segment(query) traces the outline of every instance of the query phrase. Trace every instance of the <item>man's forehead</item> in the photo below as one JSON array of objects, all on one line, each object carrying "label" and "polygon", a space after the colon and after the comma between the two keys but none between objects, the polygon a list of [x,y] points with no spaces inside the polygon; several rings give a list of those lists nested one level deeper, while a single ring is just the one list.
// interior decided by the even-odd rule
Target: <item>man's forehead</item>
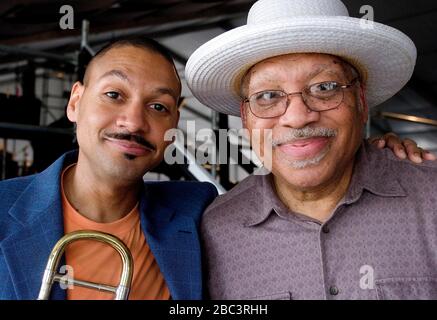
[{"label": "man's forehead", "polygon": [[[124,53],[122,52],[128,48],[125,46],[117,47],[109,48],[109,49],[103,53],[93,58],[87,66],[85,75],[84,80],[85,85],[89,84],[90,81],[94,82],[98,79],[105,73],[115,68],[115,64],[119,61],[116,59],[120,57],[120,53]],[[119,62],[128,62],[134,59],[128,59],[124,59]]]},{"label": "man's forehead", "polygon": [[162,68],[167,68],[171,75],[174,73],[175,86],[179,88],[173,91],[177,92],[180,88],[180,84],[176,72],[171,64],[163,57],[159,54],[149,49],[127,45],[111,48],[100,56],[96,57],[90,64],[87,69],[88,82],[97,82],[110,76],[130,82],[134,76],[142,78],[142,68],[158,73],[157,77],[163,81],[169,77],[167,76],[163,76],[163,74],[167,75],[166,69]]},{"label": "man's forehead", "polygon": [[173,66],[161,55],[151,49],[143,47],[139,47],[130,44],[126,45],[115,46],[109,49],[100,55],[94,58],[87,67],[87,74],[92,74],[98,78],[104,73],[112,69],[122,69],[129,66],[135,71],[139,71],[137,67],[147,66],[147,69],[151,71],[159,71],[158,66],[162,71],[166,66],[169,70],[173,70]]},{"label": "man's forehead", "polygon": [[[91,63],[88,68],[92,69],[92,71],[96,70],[99,72],[104,73],[112,69],[117,69],[116,65],[126,65],[133,64],[139,62],[143,58],[152,54],[147,49],[137,48],[130,46],[123,46],[121,47],[117,47],[111,48],[106,52],[100,56],[96,57]],[[137,50],[135,52],[131,50]]]}]

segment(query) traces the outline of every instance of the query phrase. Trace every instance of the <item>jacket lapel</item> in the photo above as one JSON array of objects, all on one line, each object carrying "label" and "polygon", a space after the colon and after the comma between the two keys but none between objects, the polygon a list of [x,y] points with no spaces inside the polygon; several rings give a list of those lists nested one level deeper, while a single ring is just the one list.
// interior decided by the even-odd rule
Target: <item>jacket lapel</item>
[{"label": "jacket lapel", "polygon": [[141,215],[141,224],[148,244],[164,277],[173,299],[179,300],[202,299],[202,294],[200,245],[198,240],[197,229],[194,221],[191,217],[175,214],[175,210],[162,204],[158,203],[157,197],[152,198],[148,196],[147,188],[153,188],[153,185],[148,185],[140,203]]},{"label": "jacket lapel", "polygon": [[[64,161],[64,156],[46,170],[36,176],[9,210],[9,216],[11,223],[17,225],[17,231],[1,242],[0,246],[8,265],[16,294],[18,299],[37,299],[48,257],[53,247],[63,234],[63,226],[62,209],[59,183]],[[65,299],[65,292],[57,285],[53,285],[51,299]]]}]

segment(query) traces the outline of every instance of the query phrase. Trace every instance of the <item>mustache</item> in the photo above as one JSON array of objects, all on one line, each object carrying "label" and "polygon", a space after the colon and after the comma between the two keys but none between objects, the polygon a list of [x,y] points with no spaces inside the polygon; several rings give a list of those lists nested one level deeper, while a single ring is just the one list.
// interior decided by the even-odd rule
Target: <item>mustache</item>
[{"label": "mustache", "polygon": [[104,136],[111,138],[120,140],[133,141],[147,148],[155,151],[156,150],[156,146],[141,136],[136,134],[124,133],[108,133]]},{"label": "mustache", "polygon": [[284,134],[279,137],[272,140],[272,145],[275,147],[282,144],[295,140],[316,137],[334,137],[337,135],[338,131],[335,129],[319,127],[318,128],[308,127],[296,129],[290,129]]}]

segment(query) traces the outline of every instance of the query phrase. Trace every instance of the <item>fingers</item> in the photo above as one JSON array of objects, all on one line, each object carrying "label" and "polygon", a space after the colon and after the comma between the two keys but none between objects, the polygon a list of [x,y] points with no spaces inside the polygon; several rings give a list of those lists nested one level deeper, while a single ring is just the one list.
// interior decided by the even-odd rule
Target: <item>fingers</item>
[{"label": "fingers", "polygon": [[423,161],[423,156],[424,152],[423,149],[418,147],[416,143],[412,140],[407,138],[403,140],[403,146],[405,147],[409,160],[416,163],[422,163]]},{"label": "fingers", "polygon": [[413,140],[409,139],[404,139],[403,144],[405,146],[408,156],[408,158],[412,161],[416,163],[421,163],[425,160],[433,161],[437,160],[437,157],[432,153],[417,146],[417,145]]},{"label": "fingers", "polygon": [[390,132],[381,137],[379,136],[369,138],[368,142],[380,149],[387,148],[391,149],[396,156],[401,159],[408,159],[415,163],[421,163],[425,160],[433,161],[437,160],[437,156],[427,150],[423,150],[422,148],[418,147],[416,142],[412,140],[407,138],[402,140],[394,133]]},{"label": "fingers", "polygon": [[376,137],[372,137],[368,139],[368,142],[373,145],[380,149],[383,149],[385,147],[386,143],[386,142],[383,137],[377,136]]},{"label": "fingers", "polygon": [[[398,136],[392,133],[388,133],[383,136],[383,138],[386,142],[386,146],[392,150],[398,158],[402,159],[406,159],[407,157],[406,148]],[[410,140],[411,141],[415,144],[414,141]]]},{"label": "fingers", "polygon": [[428,151],[424,151],[423,154],[423,158],[424,160],[433,161],[437,160],[437,156],[434,154]]}]

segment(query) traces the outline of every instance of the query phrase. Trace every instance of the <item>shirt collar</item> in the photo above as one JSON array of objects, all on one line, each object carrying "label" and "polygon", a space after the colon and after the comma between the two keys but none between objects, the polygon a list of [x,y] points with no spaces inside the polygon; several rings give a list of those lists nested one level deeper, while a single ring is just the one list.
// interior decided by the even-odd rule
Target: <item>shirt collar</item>
[{"label": "shirt collar", "polygon": [[388,150],[380,150],[364,141],[357,153],[354,168],[354,170],[349,188],[344,201],[348,204],[354,203],[359,200],[364,190],[366,190],[375,195],[383,197],[403,197],[407,195],[404,189],[397,178],[399,173],[394,171],[391,165],[393,161],[387,161],[387,152],[392,152]]}]

